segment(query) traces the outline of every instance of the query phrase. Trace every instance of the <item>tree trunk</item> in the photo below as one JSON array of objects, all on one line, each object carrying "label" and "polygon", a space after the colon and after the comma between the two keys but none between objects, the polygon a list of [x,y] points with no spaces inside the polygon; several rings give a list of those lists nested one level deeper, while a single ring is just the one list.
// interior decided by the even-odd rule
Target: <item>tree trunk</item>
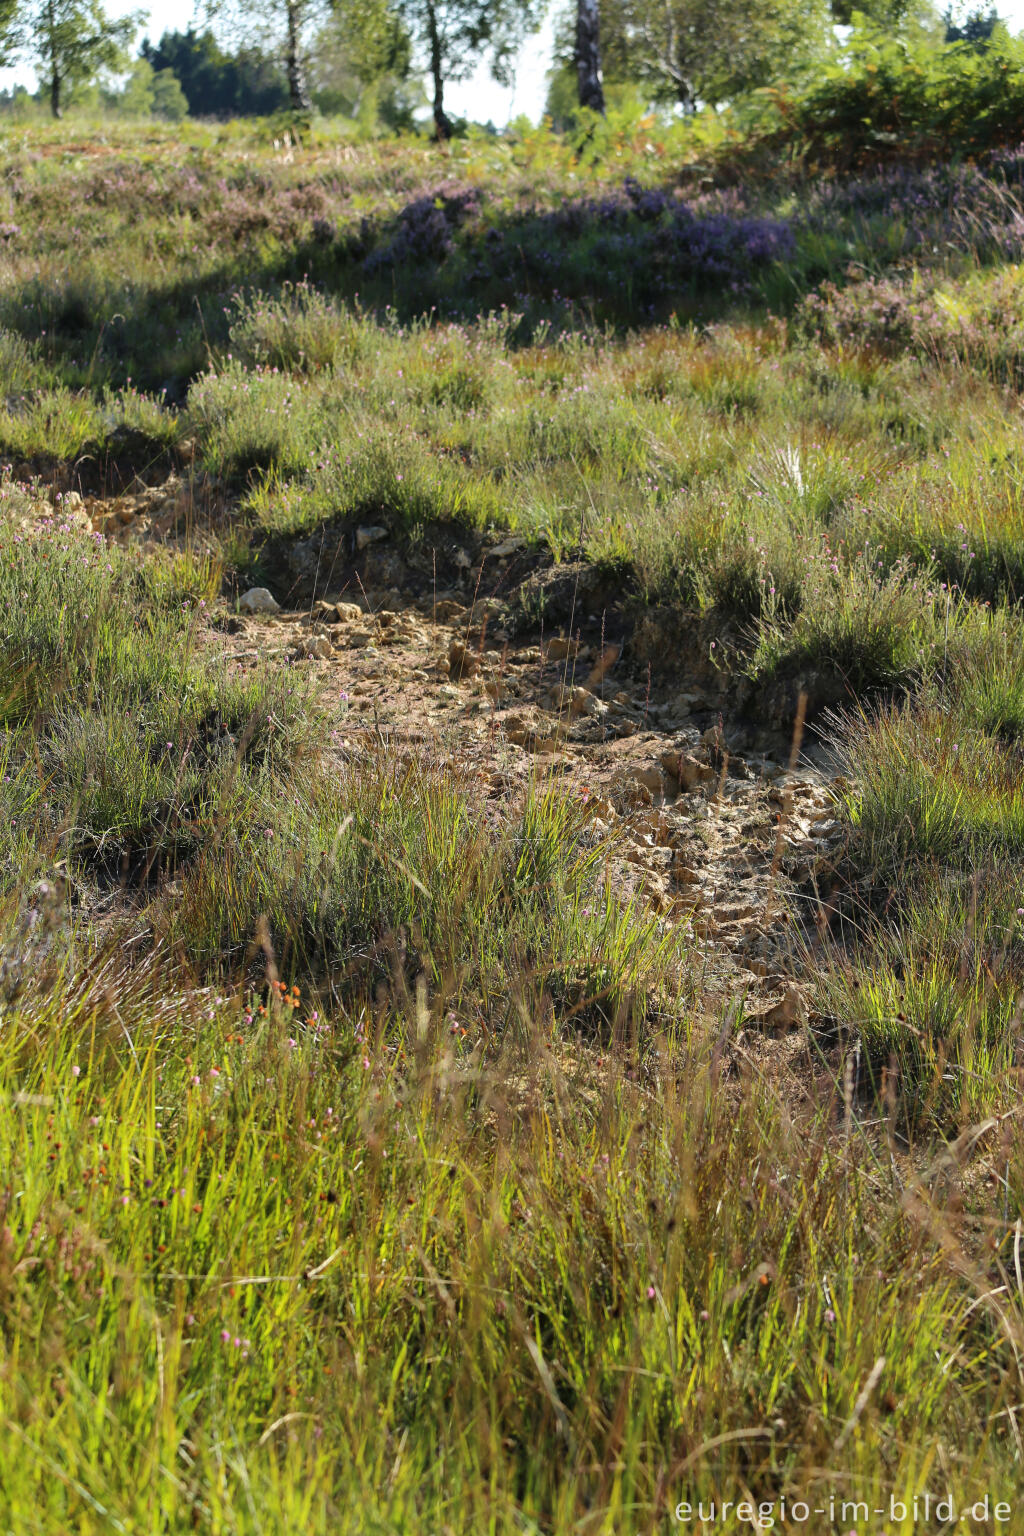
[{"label": "tree trunk", "polygon": [[47,0],[45,11],[46,38],[49,57],[50,85],[50,101],[52,117],[60,120],[63,111],[61,97],[62,78],[57,47],[56,19],[53,0]]},{"label": "tree trunk", "polygon": [[430,53],[430,67],[433,84],[433,114],[436,138],[440,141],[446,140],[451,137],[452,125],[444,110],[444,86],[443,61],[439,29],[433,0],[428,0],[427,12],[428,37]]},{"label": "tree trunk", "polygon": [[300,49],[300,12],[297,0],[289,0],[287,7],[287,42],[286,67],[291,107],[295,112],[310,112],[312,104],[309,96]]},{"label": "tree trunk", "polygon": [[599,0],[577,0],[577,12],[575,58],[577,74],[579,105],[604,115],[605,107],[601,69],[599,33]]}]

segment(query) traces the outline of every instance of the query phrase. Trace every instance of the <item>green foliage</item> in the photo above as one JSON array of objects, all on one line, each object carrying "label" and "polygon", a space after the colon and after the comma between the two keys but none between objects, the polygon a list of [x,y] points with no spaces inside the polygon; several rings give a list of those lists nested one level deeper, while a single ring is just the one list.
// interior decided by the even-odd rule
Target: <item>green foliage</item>
[{"label": "green foliage", "polygon": [[0,7],[0,62],[7,66],[15,61],[19,40],[19,0],[2,0]]},{"label": "green foliage", "polygon": [[964,16],[960,21],[954,20],[953,7],[949,6],[943,16],[946,43],[962,42],[972,44],[977,48],[982,49],[988,45],[996,31],[1002,24],[994,7],[985,12],[980,7]]},{"label": "green foliage", "polygon": [[426,103],[421,83],[411,75],[411,42],[399,16],[378,0],[351,0],[333,7],[328,18],[316,36],[309,63],[310,84],[314,103],[323,114],[340,114],[357,122],[360,135],[371,136],[385,126],[393,131],[414,131],[414,112]]},{"label": "green foliage", "polygon": [[543,10],[539,0],[393,0],[393,8],[431,78],[435,135],[440,139],[451,137],[452,127],[444,108],[444,85],[468,78],[485,56],[496,81],[508,83],[524,37],[539,27]]},{"label": "green foliage", "polygon": [[411,62],[409,35],[399,14],[382,0],[340,0],[321,35],[318,52],[333,48],[342,50],[350,68],[365,85],[392,76],[402,79],[408,74]]},{"label": "green foliage", "polygon": [[134,62],[130,71],[117,98],[117,103],[121,112],[130,117],[142,117],[151,115],[153,108],[153,90],[154,70],[147,60],[142,58]]},{"label": "green foliage", "polygon": [[48,95],[53,117],[61,117],[68,94],[92,81],[99,71],[114,69],[125,63],[125,50],[133,38],[141,20],[141,13],[112,18],[107,15],[99,0],[34,0],[25,21],[28,46]]},{"label": "green foliage", "polygon": [[231,355],[248,368],[266,368],[287,373],[312,374],[326,369],[343,368],[358,362],[371,344],[371,331],[358,315],[308,284],[286,285],[279,297],[258,293],[248,297],[234,296],[235,314],[228,333]]},{"label": "green foliage", "polygon": [[122,90],[114,99],[117,109],[129,116],[151,116],[171,122],[179,122],[188,114],[188,102],[173,71],[169,68],[155,69],[146,57],[141,57],[135,62]]},{"label": "green foliage", "polygon": [[983,50],[963,41],[936,48],[929,40],[895,39],[887,29],[865,24],[854,29],[846,57],[824,67],[815,82],[799,93],[782,92],[775,101],[783,136],[794,142],[808,158],[823,158],[845,165],[876,161],[879,156],[905,155],[910,150],[973,153],[995,146],[1018,143],[1024,131],[1024,41],[997,27]]},{"label": "green foliage", "polygon": [[656,99],[671,101],[691,110],[699,103],[715,105],[781,80],[796,83],[822,64],[830,51],[829,12],[822,0],[746,0],[742,3],[722,4],[720,0],[675,0],[657,7],[632,0],[605,0],[601,7],[601,43],[606,72],[611,79],[639,82]]},{"label": "green foliage", "polygon": [[965,613],[917,697],[873,714],[850,715],[837,733],[851,778],[845,797],[853,831],[852,854],[877,892],[851,947],[832,947],[820,981],[822,1007],[858,1035],[871,1090],[913,1131],[936,1126],[946,1134],[1002,1107],[1022,1065],[1017,1022],[1024,980],[1024,898],[1018,868],[1024,845],[1024,793],[1018,739],[1023,723],[1020,677],[1024,642],[1018,615]]}]

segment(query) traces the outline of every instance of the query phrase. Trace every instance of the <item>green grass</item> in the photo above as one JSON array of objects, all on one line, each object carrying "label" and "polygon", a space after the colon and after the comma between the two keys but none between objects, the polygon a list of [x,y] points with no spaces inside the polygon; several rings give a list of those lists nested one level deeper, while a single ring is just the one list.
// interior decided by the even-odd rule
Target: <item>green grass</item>
[{"label": "green grass", "polygon": [[882,921],[872,930],[870,940],[851,955],[836,953],[820,979],[820,1000],[825,1011],[850,1025],[860,1048],[861,1087],[874,1094],[902,1131],[916,1132],[931,1123],[942,1127],[950,1136],[993,1113],[1007,1112],[1016,1100],[1024,1063],[1019,1030],[1024,930],[1020,913],[1021,890],[1015,874],[1006,870],[971,883],[925,888],[905,904],[898,923]]},{"label": "green grass", "polygon": [[951,709],[903,704],[869,717],[851,731],[846,753],[857,787],[850,800],[854,819],[869,867],[895,880],[915,867],[932,862],[959,869],[975,868],[991,858],[1015,858],[1024,846],[1024,792],[1019,755],[995,737],[972,729]]},{"label": "green grass", "polygon": [[[0,1152],[4,1168],[0,1471],[14,1529],[291,1531],[300,1521],[314,1529],[656,1530],[678,1503],[748,1491],[762,1504],[834,1484],[875,1506],[922,1489],[1012,1500],[1017,1477],[1007,1411],[1020,1399],[1017,1291],[991,1306],[990,1291],[1011,1264],[1022,1156],[1012,1129],[999,1158],[1004,1214],[973,1184],[968,1222],[928,1148],[1009,1102],[1016,1073],[1017,918],[1000,885],[975,929],[969,899],[902,909],[901,923],[820,972],[820,999],[861,1042],[858,1086],[888,1106],[889,1150],[843,1104],[843,1077],[825,1075],[799,1109],[764,1075],[733,1083],[721,1074],[719,1020],[704,1015],[699,957],[603,884],[604,851],[583,839],[584,807],[549,788],[493,820],[456,769],[373,758],[341,770],[293,675],[225,673],[204,616],[219,574],[196,557],[137,559],[55,520],[18,544],[5,572],[9,710],[4,745],[4,1029],[0,1037]],[[957,627],[945,682],[965,711],[984,682],[994,621]],[[965,859],[1001,850],[989,815],[965,832]],[[922,1434],[958,1448],[940,1476],[921,1471]],[[864,731],[909,729],[910,707],[871,718]],[[863,837],[871,778],[859,768],[855,831]],[[918,851],[922,867],[954,855],[929,844]],[[105,916],[114,849],[119,905]],[[998,621],[1009,659],[1015,630]]]},{"label": "green grass", "polygon": [[600,854],[580,842],[586,808],[549,793],[534,797],[496,826],[458,778],[421,763],[402,768],[385,760],[342,777],[323,765],[291,779],[289,790],[251,806],[248,826],[235,813],[204,847],[156,923],[204,969],[235,969],[260,930],[282,971],[315,977],[351,1007],[367,1005],[376,987],[396,987],[400,996],[413,996],[421,978],[462,1018],[474,1019],[498,1038],[531,1029],[537,1017],[548,1017],[552,1031],[644,1042],[648,1017],[678,1007],[688,974],[685,947],[639,908],[624,907],[605,890],[599,878]]},{"label": "green grass", "polygon": [[5,618],[0,691],[9,757],[16,768],[9,793],[19,829],[34,821],[38,834],[88,875],[96,870],[171,873],[180,859],[207,845],[219,826],[253,802],[292,765],[318,724],[299,690],[268,670],[242,678],[208,655],[208,603],[220,582],[219,566],[193,556],[139,559],[79,530],[59,512],[32,532],[6,531],[12,553],[0,576]]},{"label": "green grass", "polygon": [[1017,870],[1024,845],[1024,787],[1019,750],[1020,623],[1017,614],[981,614],[961,605],[914,698],[845,717],[838,732],[850,784],[843,796],[852,834],[851,851],[869,901],[856,942],[830,952],[822,981],[823,1008],[860,1041],[871,1090],[913,1124],[929,1123],[950,1130],[1007,1110],[1015,1098],[1020,1071],[1021,925],[1024,904]]},{"label": "green grass", "polygon": [[748,665],[755,681],[765,682],[781,675],[824,673],[851,698],[864,698],[880,688],[907,688],[928,672],[943,638],[933,586],[939,585],[930,571],[915,572],[906,560],[887,570],[869,546],[850,559],[842,550],[835,554],[827,544],[807,557],[795,618],[788,615],[784,591],[780,598],[772,572],[766,570],[761,578],[768,591],[762,601],[756,645]]},{"label": "green grass", "polygon": [[[155,976],[113,979],[98,960],[68,988],[24,995],[3,1034],[3,1162],[20,1195],[4,1209],[3,1295],[20,1343],[4,1345],[4,1493],[22,1528],[225,1530],[454,1528],[656,1530],[679,1500],[709,1499],[741,1486],[761,1502],[832,1484],[880,1504],[922,1488],[1013,1500],[1016,1478],[1005,1410],[1017,1400],[1019,1300],[1012,1286],[997,1309],[985,1297],[1001,1256],[977,1251],[925,1182],[905,1193],[859,1137],[837,1146],[826,1115],[790,1112],[763,1089],[729,1094],[697,1054],[681,1090],[660,1067],[641,1083],[610,1079],[585,1052],[566,1062],[536,1040],[494,1051],[474,1029],[454,1032],[426,993],[417,1013],[325,1021],[290,991],[259,1000],[170,999]],[[949,1440],[957,1453],[935,1478],[920,1467],[921,1435]],[[873,1370],[872,1400],[856,1407]]]},{"label": "green grass", "polygon": [[262,931],[280,963],[331,980],[336,997],[361,998],[397,970],[409,987],[421,971],[457,1005],[484,1011],[498,1034],[553,1003],[580,1027],[635,1035],[650,1007],[681,991],[683,951],[656,923],[612,900],[600,881],[601,853],[584,845],[585,805],[539,791],[507,822],[495,827],[458,776],[386,762],[340,773],[331,758],[332,722],[314,704],[298,678],[266,667],[241,675],[218,658],[212,642],[207,598],[220,578],[216,566],[188,557],[140,560],[57,517],[18,539],[0,585],[6,613],[7,807],[19,837],[32,828],[87,881],[115,878],[151,900],[144,916],[159,937],[209,975],[235,970]]}]

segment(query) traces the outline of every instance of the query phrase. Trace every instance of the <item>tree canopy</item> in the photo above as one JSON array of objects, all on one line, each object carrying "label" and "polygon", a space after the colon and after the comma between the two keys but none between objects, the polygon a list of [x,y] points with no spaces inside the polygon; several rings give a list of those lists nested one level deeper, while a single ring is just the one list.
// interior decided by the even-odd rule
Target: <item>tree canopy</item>
[{"label": "tree canopy", "polygon": [[141,14],[135,13],[115,19],[108,16],[99,0],[36,0],[21,16],[22,38],[48,92],[53,117],[61,117],[68,93],[78,85],[90,81],[103,69],[114,69],[127,63],[127,51],[141,22]]},{"label": "tree canopy", "polygon": [[488,59],[493,77],[501,84],[511,83],[516,56],[526,36],[539,26],[545,7],[544,0],[393,0],[393,11],[406,29],[419,63],[430,76],[434,127],[437,138],[448,138],[453,130],[444,102],[446,85],[469,78],[482,58]]},{"label": "tree canopy", "polygon": [[608,77],[634,80],[646,87],[652,97],[691,108],[700,103],[715,105],[782,78],[793,78],[826,53],[830,40],[830,11],[824,0],[676,0],[653,6],[646,0],[604,0],[601,11],[602,50]]},{"label": "tree canopy", "polygon": [[[425,104],[426,81],[435,136],[446,139],[454,130],[446,92],[486,63],[497,82],[510,85],[522,46],[553,0],[201,0],[205,22],[144,40],[134,62],[128,53],[141,16],[108,17],[101,0],[0,0],[0,64],[29,58],[36,66],[40,93],[58,116],[75,96],[136,116],[232,118],[317,109],[355,119],[364,132],[383,126],[413,130]],[[611,103],[644,111],[659,104],[676,112],[745,102],[745,113],[773,110],[755,94],[767,86],[786,86],[787,99],[816,100],[822,84],[864,94],[875,53],[891,44],[942,70],[965,71],[1012,42],[995,9],[970,8],[973,0],[952,0],[941,16],[931,0],[657,0],[563,0],[548,106],[557,126],[567,127],[605,109],[606,81]],[[908,86],[886,53],[886,78],[905,105]]]}]

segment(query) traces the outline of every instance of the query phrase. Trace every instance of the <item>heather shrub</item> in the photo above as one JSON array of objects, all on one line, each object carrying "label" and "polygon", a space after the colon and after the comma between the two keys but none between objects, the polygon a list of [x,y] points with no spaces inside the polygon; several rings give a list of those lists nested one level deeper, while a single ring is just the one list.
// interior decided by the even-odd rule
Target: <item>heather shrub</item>
[{"label": "heather shrub", "polygon": [[872,494],[853,505],[842,521],[842,532],[848,544],[870,543],[890,563],[904,556],[934,571],[937,580],[971,598],[999,604],[1013,603],[1024,588],[1024,485],[1014,433],[1005,434],[997,418],[987,427],[965,415],[961,432],[932,457],[902,462],[885,482],[872,488]]},{"label": "heather shrub", "polygon": [[253,470],[283,468],[301,472],[310,462],[325,434],[322,394],[274,367],[259,365],[249,369],[237,360],[228,359],[220,368],[212,368],[194,383],[189,395],[189,418],[207,463],[214,472],[235,476]]},{"label": "heather shrub", "polygon": [[940,365],[974,368],[998,382],[1019,387],[1024,377],[1021,371],[1024,354],[1024,294],[1015,270],[999,278],[965,284],[941,284],[933,280],[911,285],[890,279],[866,279],[841,289],[829,282],[803,300],[794,321],[798,332],[811,334],[829,346],[875,349],[891,357],[913,353]]}]

